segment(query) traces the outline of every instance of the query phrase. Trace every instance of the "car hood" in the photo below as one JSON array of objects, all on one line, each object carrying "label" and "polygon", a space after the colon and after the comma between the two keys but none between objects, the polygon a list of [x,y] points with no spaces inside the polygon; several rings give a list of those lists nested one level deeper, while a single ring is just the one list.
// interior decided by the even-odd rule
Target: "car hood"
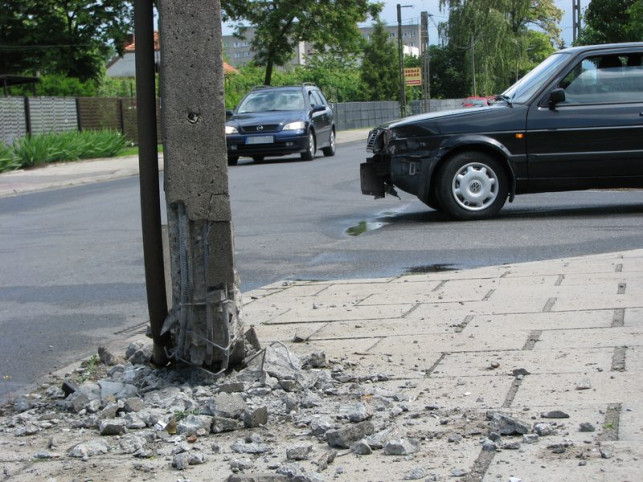
[{"label": "car hood", "polygon": [[298,111],[294,112],[290,111],[272,111],[268,112],[241,114],[236,114],[225,123],[228,125],[235,126],[250,126],[260,124],[279,124],[284,125],[291,122],[308,120],[305,113]]},{"label": "car hood", "polygon": [[403,136],[453,134],[473,132],[478,133],[492,130],[519,129],[523,128],[526,117],[526,108],[522,106],[509,106],[503,103],[491,106],[468,108],[422,114],[392,121],[380,126],[382,128],[389,129]]}]

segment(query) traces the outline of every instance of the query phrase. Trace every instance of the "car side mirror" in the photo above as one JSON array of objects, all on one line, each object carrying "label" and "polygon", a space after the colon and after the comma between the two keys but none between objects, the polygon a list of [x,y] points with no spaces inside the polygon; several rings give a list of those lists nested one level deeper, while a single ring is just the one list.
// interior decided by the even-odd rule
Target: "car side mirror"
[{"label": "car side mirror", "polygon": [[233,111],[228,109],[227,111],[226,109],[226,120],[229,120],[233,115]]},{"label": "car side mirror", "polygon": [[550,109],[555,109],[556,105],[565,101],[566,98],[564,89],[560,88],[556,88],[551,91],[549,95],[548,103]]},{"label": "car side mirror", "polygon": [[311,112],[313,113],[325,111],[326,109],[327,108],[323,105],[317,105],[313,107]]}]

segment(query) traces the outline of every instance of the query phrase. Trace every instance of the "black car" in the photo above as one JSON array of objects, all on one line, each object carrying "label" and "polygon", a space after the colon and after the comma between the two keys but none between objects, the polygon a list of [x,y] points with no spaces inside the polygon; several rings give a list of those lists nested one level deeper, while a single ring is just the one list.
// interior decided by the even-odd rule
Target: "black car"
[{"label": "black car", "polygon": [[227,112],[226,133],[228,160],[228,165],[236,165],[240,156],[252,157],[255,162],[262,162],[266,156],[279,156],[300,154],[302,160],[313,160],[317,150],[321,149],[325,156],[333,156],[335,152],[335,127],[333,111],[319,88],[312,84],[303,84],[298,86],[271,87],[267,86],[256,87],[245,96],[235,110]]},{"label": "black car", "polygon": [[394,186],[415,195],[427,205],[460,220],[486,219],[497,214],[507,199],[512,201],[517,194],[603,188],[642,188],[643,183],[643,42],[578,47],[561,50],[551,56],[497,98],[492,106],[426,114],[391,122],[370,131],[366,148],[374,154],[361,165],[361,193],[383,197],[386,193],[395,194]]}]

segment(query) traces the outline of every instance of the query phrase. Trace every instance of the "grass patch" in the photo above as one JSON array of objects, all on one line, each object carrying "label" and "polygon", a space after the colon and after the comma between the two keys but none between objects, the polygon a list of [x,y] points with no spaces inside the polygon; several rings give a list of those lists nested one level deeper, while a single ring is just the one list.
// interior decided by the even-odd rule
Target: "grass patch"
[{"label": "grass patch", "polygon": [[54,133],[39,134],[14,140],[13,146],[0,145],[0,172],[14,169],[34,167],[55,162],[107,157],[113,157],[119,154],[126,146],[126,140],[121,133],[110,130],[99,130],[95,131],[69,131]]}]

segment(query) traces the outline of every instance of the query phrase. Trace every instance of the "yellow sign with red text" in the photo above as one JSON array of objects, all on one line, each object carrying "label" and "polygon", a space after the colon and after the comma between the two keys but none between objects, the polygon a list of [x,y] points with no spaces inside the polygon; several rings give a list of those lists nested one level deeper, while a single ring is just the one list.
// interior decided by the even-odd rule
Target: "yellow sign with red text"
[{"label": "yellow sign with red text", "polygon": [[418,86],[422,85],[422,79],[421,68],[419,67],[417,68],[405,68],[404,72],[405,86]]}]

